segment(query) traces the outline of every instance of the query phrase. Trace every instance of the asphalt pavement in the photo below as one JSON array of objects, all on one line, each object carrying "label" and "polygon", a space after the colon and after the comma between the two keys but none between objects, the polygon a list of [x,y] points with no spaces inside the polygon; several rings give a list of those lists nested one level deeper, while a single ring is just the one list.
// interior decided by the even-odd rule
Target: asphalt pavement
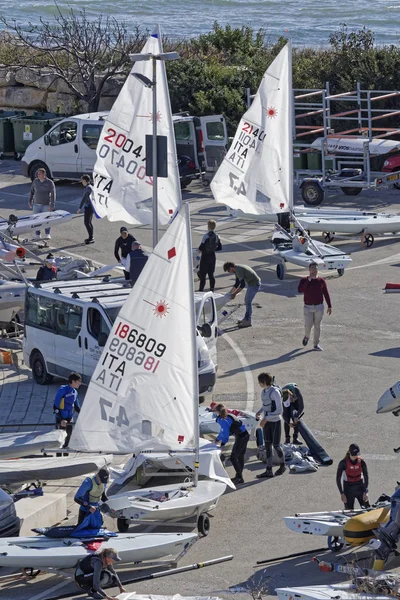
[{"label": "asphalt pavement", "polygon": [[[284,282],[277,280],[270,242],[271,226],[229,217],[224,207],[214,204],[210,191],[195,183],[184,194],[184,200],[191,203],[193,246],[199,243],[209,218],[215,218],[223,247],[217,262],[217,291],[225,292],[232,286],[233,276],[222,273],[222,263],[227,260],[249,265],[261,276],[263,286],[255,301],[253,327],[243,330],[236,329],[233,318],[220,325],[224,332],[218,340],[218,379],[213,399],[223,401],[236,408],[258,408],[261,397],[256,376],[264,370],[274,374],[278,384],[297,382],[305,399],[305,421],[334,460],[333,466],[320,468],[316,473],[295,475],[287,473],[273,480],[257,480],[254,476],[266,467],[255,458],[254,444],[249,448],[244,475],[245,484],[238,489],[225,493],[213,515],[210,534],[196,543],[179,564],[188,564],[234,553],[234,561],[214,567],[130,586],[128,590],[140,593],[220,596],[227,599],[236,594],[240,598],[272,598],[276,587],[330,583],[344,580],[345,576],[320,573],[308,556],[276,561],[265,567],[255,565],[257,560],[276,558],[302,551],[327,547],[325,538],[300,535],[286,529],[282,517],[289,514],[343,508],[335,482],[336,467],[351,442],[359,443],[370,474],[370,497],[373,502],[383,492],[392,493],[399,478],[398,458],[392,449],[400,445],[399,422],[393,415],[375,415],[376,403],[382,392],[399,379],[400,338],[399,325],[399,294],[383,294],[385,282],[400,281],[400,234],[376,238],[373,248],[365,249],[357,238],[341,237],[332,242],[342,250],[351,253],[353,263],[341,278],[335,272],[325,275],[333,306],[332,316],[323,316],[321,353],[302,346],[303,328],[302,297],[296,292],[299,279],[305,271],[289,265]],[[59,382],[47,388],[33,385],[28,368],[3,370],[0,413],[6,419],[18,418],[43,420],[52,417],[52,398]],[[67,254],[89,258],[99,264],[113,264],[113,248],[121,223],[95,220],[95,243],[89,247],[82,244],[86,233],[81,215],[62,227],[52,229],[51,247]],[[19,175],[19,163],[3,160],[0,164],[0,216],[27,214],[29,182]],[[27,583],[0,584],[0,596],[5,599],[38,600],[70,593],[67,598],[75,598],[76,590],[73,585],[55,576],[43,576]],[[353,198],[329,193],[324,205],[400,212],[400,192],[394,189],[377,193],[370,191]],[[57,183],[57,208],[76,212],[83,192],[79,184]],[[143,246],[150,248],[152,236],[148,226],[127,226]],[[71,510],[75,482],[57,482],[56,487],[69,493]],[[25,398],[22,410],[18,388],[22,384]],[[234,318],[242,318],[244,310],[239,306]],[[327,551],[321,554],[332,560],[332,554]],[[133,576],[121,567],[122,576]]]}]

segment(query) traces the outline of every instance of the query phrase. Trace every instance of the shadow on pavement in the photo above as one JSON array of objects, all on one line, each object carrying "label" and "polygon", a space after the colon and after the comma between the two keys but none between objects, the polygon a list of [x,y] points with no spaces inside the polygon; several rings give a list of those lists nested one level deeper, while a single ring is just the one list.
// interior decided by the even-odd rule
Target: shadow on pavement
[{"label": "shadow on pavement", "polygon": [[371,356],[381,357],[400,358],[400,347],[396,347],[394,348],[390,348],[383,350],[375,352],[368,354]]}]

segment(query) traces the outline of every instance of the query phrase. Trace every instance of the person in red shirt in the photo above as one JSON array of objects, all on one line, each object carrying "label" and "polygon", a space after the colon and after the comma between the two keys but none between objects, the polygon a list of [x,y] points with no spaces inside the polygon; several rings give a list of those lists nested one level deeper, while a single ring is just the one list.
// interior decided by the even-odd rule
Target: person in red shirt
[{"label": "person in red shirt", "polygon": [[303,340],[302,339],[303,347],[307,345],[311,334],[311,330],[314,325],[314,350],[323,350],[319,343],[320,339],[320,333],[321,323],[324,312],[324,298],[327,304],[327,314],[330,315],[332,311],[331,302],[325,279],[318,277],[318,265],[315,263],[309,263],[309,276],[301,279],[298,288],[298,292],[304,294],[304,311],[305,333]]}]

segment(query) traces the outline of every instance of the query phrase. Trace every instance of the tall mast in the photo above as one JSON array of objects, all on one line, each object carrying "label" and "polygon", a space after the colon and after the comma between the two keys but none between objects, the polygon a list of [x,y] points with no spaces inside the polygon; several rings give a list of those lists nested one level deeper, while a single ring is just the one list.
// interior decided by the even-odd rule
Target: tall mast
[{"label": "tall mast", "polygon": [[289,123],[289,140],[288,149],[290,160],[290,167],[291,175],[289,179],[289,193],[288,204],[291,214],[294,206],[293,190],[294,186],[293,176],[294,178],[293,169],[293,148],[294,126],[294,104],[292,78],[292,43],[290,38],[288,44],[288,83],[289,91],[288,89],[289,105],[288,115]]},{"label": "tall mast", "polygon": [[[190,312],[191,318],[191,329],[192,335],[191,354],[190,358],[195,366],[193,370],[193,387],[194,395],[193,399],[194,429],[195,452],[194,453],[194,485],[196,486],[198,481],[199,465],[199,424],[198,403],[199,391],[198,370],[197,345],[196,334],[197,336],[196,323],[195,303],[194,296],[194,283],[192,273],[190,273],[189,282],[188,282],[190,294],[191,308]],[[190,207],[189,203],[185,203],[184,207],[187,236],[187,247],[189,263],[191,266],[192,262],[192,244],[190,218]]]}]

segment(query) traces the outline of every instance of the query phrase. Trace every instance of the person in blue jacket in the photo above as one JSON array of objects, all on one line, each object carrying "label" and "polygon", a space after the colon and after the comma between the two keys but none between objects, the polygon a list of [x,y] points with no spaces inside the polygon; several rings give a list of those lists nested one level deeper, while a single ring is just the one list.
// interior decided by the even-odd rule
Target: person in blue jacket
[{"label": "person in blue jacket", "polygon": [[94,513],[99,507],[100,501],[104,502],[108,499],[106,493],[106,489],[109,478],[109,473],[106,467],[102,467],[94,477],[86,477],[77,491],[73,500],[79,505],[78,526],[89,513]]},{"label": "person in blue jacket", "polygon": [[220,427],[220,431],[216,439],[216,443],[222,446],[226,445],[231,435],[235,436],[235,440],[230,459],[237,475],[232,480],[235,485],[244,483],[243,474],[245,455],[249,438],[249,434],[241,420],[229,413],[223,404],[219,404],[213,409],[216,416],[216,420]]},{"label": "person in blue jacket", "polygon": [[130,281],[132,286],[135,284],[141,273],[148,259],[148,256],[141,247],[140,243],[136,239],[132,244],[132,249],[128,256],[126,267],[130,274]]},{"label": "person in blue jacket", "polygon": [[[68,378],[68,384],[62,385],[57,392],[54,400],[53,409],[55,416],[56,429],[66,429],[67,434],[63,448],[69,447],[68,446],[72,431],[72,427],[71,423],[73,418],[74,412],[80,413],[80,405],[78,399],[78,390],[82,383],[82,379],[81,375],[75,372],[71,372]],[[61,454],[57,454],[59,457]]]}]

